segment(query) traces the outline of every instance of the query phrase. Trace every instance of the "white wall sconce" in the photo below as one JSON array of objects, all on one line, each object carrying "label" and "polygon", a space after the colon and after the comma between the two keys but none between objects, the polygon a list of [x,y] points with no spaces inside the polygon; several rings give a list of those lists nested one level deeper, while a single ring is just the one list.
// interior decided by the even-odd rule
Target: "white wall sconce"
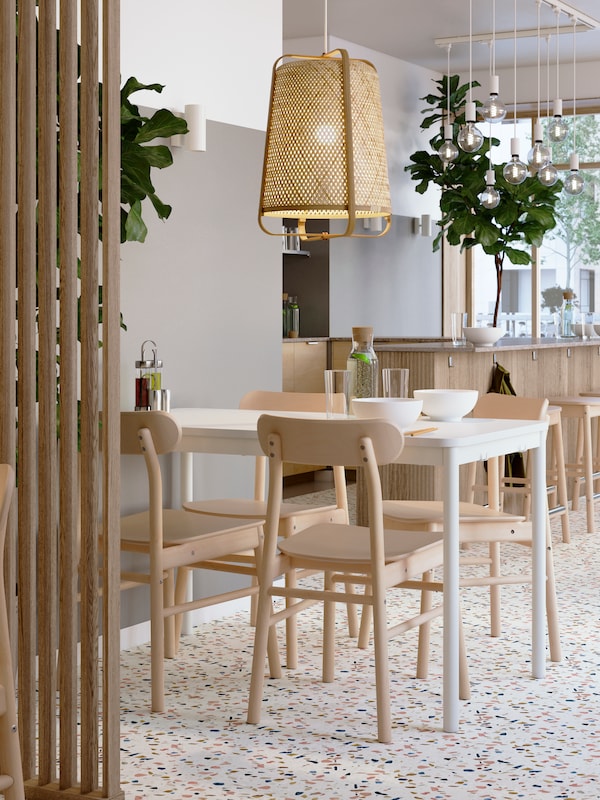
[{"label": "white wall sconce", "polygon": [[420,218],[413,218],[412,225],[413,234],[417,235],[420,234],[425,237],[430,237],[432,234],[432,224],[431,215],[427,214],[423,214]]},{"label": "white wall sconce", "polygon": [[188,127],[188,133],[184,135],[175,135],[171,137],[170,142],[172,147],[184,147],[191,151],[206,151],[206,117],[204,105],[194,104],[186,104],[183,113],[174,111],[174,114],[185,119]]}]

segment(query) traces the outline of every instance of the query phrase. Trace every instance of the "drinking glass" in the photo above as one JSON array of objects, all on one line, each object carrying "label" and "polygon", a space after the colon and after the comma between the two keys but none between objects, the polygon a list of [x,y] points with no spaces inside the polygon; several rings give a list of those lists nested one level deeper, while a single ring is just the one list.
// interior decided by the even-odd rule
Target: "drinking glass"
[{"label": "drinking glass", "polygon": [[451,312],[451,333],[453,345],[456,346],[464,345],[466,341],[464,333],[464,329],[467,325],[467,312]]},{"label": "drinking glass", "polygon": [[405,368],[382,368],[383,397],[388,398],[404,398],[408,397],[408,390],[409,370]]},{"label": "drinking glass", "polygon": [[336,414],[350,414],[351,371],[347,370],[333,369],[324,370],[325,389],[326,397],[326,411],[327,417],[332,417]]}]

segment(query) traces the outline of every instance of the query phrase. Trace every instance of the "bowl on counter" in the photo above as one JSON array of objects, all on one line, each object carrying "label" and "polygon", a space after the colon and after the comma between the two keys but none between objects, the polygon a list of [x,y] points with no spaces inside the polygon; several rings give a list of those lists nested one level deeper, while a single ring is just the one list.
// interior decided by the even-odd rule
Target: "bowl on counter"
[{"label": "bowl on counter", "polygon": [[576,323],[572,325],[574,335],[578,337],[593,337],[597,334],[597,330],[600,326],[596,325],[592,323]]},{"label": "bowl on counter", "polygon": [[353,398],[352,403],[352,409],[355,417],[367,419],[380,418],[393,423],[400,428],[404,428],[415,422],[420,415],[423,405],[423,400],[414,398]]},{"label": "bowl on counter", "polygon": [[491,346],[497,342],[504,334],[504,329],[499,327],[464,327],[464,334],[467,341],[476,346]]},{"label": "bowl on counter", "polygon": [[423,413],[433,420],[440,421],[458,421],[473,409],[477,401],[479,394],[478,390],[464,389],[420,389],[413,392],[415,398],[423,401]]}]

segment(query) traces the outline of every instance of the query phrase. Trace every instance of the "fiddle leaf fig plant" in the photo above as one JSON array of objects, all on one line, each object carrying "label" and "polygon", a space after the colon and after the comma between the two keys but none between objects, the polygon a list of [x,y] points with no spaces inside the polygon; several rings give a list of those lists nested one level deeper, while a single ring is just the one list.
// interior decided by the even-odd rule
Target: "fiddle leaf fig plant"
[{"label": "fiddle leaf fig plant", "polygon": [[[480,246],[487,255],[493,255],[496,273],[496,295],[492,325],[497,326],[501,298],[503,270],[505,257],[513,264],[526,265],[532,262],[529,246],[541,246],[544,234],[555,227],[557,221],[556,206],[562,186],[561,180],[551,187],[542,185],[535,175],[530,174],[521,185],[513,185],[503,178],[503,164],[492,164],[493,148],[499,144],[498,138],[486,138],[481,148],[475,153],[466,153],[459,149],[458,158],[446,165],[436,151],[444,140],[443,123],[452,124],[454,141],[464,120],[464,102],[471,87],[479,86],[478,82],[460,85],[457,74],[434,81],[439,90],[422,98],[428,105],[423,111],[426,116],[420,125],[423,130],[434,129],[434,135],[429,141],[432,151],[419,150],[411,155],[411,163],[404,168],[417,183],[416,191],[423,195],[432,185],[440,189],[440,229],[433,241],[433,250],[439,250],[444,236],[450,245],[460,245],[462,250]],[[496,189],[501,197],[497,208],[486,208],[480,203],[479,196],[486,186],[486,172],[491,169],[494,173]]]}]

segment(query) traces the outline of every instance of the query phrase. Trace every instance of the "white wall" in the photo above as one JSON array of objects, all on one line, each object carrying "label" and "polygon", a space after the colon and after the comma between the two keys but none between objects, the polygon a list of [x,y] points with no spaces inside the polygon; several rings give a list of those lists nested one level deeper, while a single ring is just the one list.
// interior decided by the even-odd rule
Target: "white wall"
[{"label": "white wall", "polygon": [[142,82],[166,84],[161,95],[144,91],[133,97],[139,104],[156,107],[160,96],[161,105],[182,111],[185,104],[204,104],[208,119],[264,130],[266,126],[269,88],[272,65],[281,54],[282,20],[281,0],[171,0],[127,0],[121,4],[121,73],[124,79],[133,75]]}]

